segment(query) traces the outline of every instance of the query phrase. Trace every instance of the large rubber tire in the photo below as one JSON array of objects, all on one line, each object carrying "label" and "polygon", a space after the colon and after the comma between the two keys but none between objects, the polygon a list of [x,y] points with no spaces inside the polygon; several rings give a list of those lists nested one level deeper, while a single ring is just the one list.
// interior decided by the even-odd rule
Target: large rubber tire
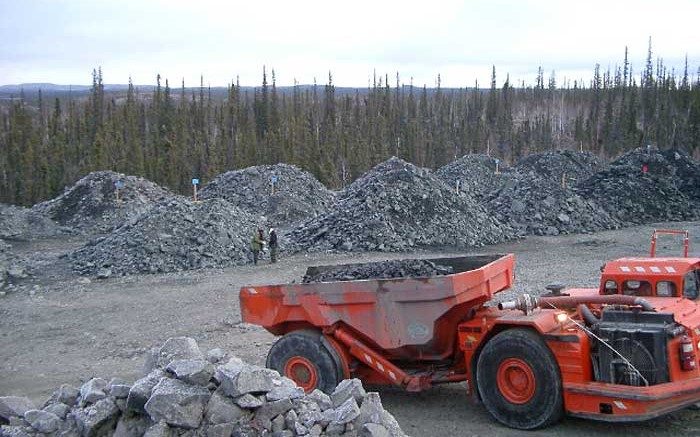
[{"label": "large rubber tire", "polygon": [[293,380],[308,393],[316,388],[330,395],[341,380],[343,380],[343,371],[339,364],[341,360],[333,348],[325,346],[321,339],[320,332],[312,330],[298,330],[286,334],[274,343],[267,356],[266,366]]},{"label": "large rubber tire", "polygon": [[516,328],[499,333],[487,343],[479,357],[477,365],[477,386],[484,405],[494,418],[503,424],[512,428],[527,430],[544,427],[560,420],[563,413],[563,403],[560,371],[554,356],[538,335],[529,330]]}]

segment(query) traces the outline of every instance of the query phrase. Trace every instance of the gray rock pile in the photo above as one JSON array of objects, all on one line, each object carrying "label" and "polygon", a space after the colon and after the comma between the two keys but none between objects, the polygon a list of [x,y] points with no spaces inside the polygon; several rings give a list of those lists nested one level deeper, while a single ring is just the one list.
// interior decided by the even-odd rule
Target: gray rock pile
[{"label": "gray rock pile", "polygon": [[379,262],[339,265],[330,267],[316,268],[312,267],[308,269],[302,280],[303,283],[307,283],[377,279],[404,278],[408,277],[421,278],[452,274],[455,270],[450,266],[442,266],[429,260],[410,259],[406,260],[390,260]]},{"label": "gray rock pile", "polygon": [[498,190],[506,184],[512,181],[507,175],[513,171],[500,160],[498,167],[498,173],[496,173],[496,159],[486,155],[480,154],[468,154],[436,170],[434,174],[458,192],[464,193],[480,201],[490,196],[490,194]]},{"label": "gray rock pile", "polygon": [[283,437],[306,436],[401,437],[405,435],[392,415],[383,409],[379,394],[366,392],[359,380],[344,380],[330,396],[317,390],[308,395],[292,381],[273,370],[250,365],[233,356],[224,362],[219,354],[208,354],[210,359],[206,359],[193,338],[180,337],[169,339],[162,347],[152,350],[145,376],[131,384],[116,378],[110,379],[94,378],[77,388],[64,384],[38,409],[29,399],[18,397],[0,397],[0,437],[79,436],[86,437],[117,436],[150,436],[175,437],[179,436],[238,437],[274,436]]},{"label": "gray rock pile", "polygon": [[117,274],[172,272],[193,269],[230,266],[248,263],[250,254],[249,245],[257,223],[250,214],[221,199],[210,199],[197,203],[183,197],[173,197],[152,207],[149,212],[116,229],[108,236],[95,239],[70,255],[74,271],[82,275],[95,275],[102,278]]},{"label": "gray rock pile", "polygon": [[593,232],[619,227],[619,222],[593,200],[581,197],[568,188],[564,189],[561,184],[542,177],[533,172],[514,171],[507,176],[509,180],[499,190],[492,192],[486,200],[487,209],[498,219],[518,230],[521,235],[552,235]]},{"label": "gray rock pile", "polygon": [[[109,171],[102,171],[91,173],[79,180],[61,195],[51,200],[35,205],[32,210],[45,215],[62,225],[70,226],[79,231],[91,234],[96,233],[106,233],[149,210],[154,203],[161,201],[172,196],[170,191],[152,182],[140,177],[125,175]],[[121,186],[118,201],[116,195],[117,185]]]},{"label": "gray rock pile", "polygon": [[60,226],[45,215],[37,211],[27,208],[4,204],[0,204],[0,238],[15,240],[30,240],[53,237],[70,233],[70,229]]},{"label": "gray rock pile", "polygon": [[471,197],[455,195],[454,190],[426,169],[422,169],[394,157],[378,165],[355,181],[340,193],[338,201],[328,213],[310,220],[287,234],[286,238],[293,250],[398,251],[419,247],[435,246],[476,247],[501,242],[514,238],[513,230],[492,217]]},{"label": "gray rock pile", "polygon": [[[325,213],[335,201],[335,195],[309,173],[295,166],[286,164],[258,166],[223,173],[205,185],[200,192],[202,199],[213,198],[222,198],[256,216],[264,217],[270,227],[289,227]],[[276,181],[273,192],[272,185],[273,177]]]},{"label": "gray rock pile", "polygon": [[666,168],[677,189],[686,196],[693,202],[700,203],[700,162],[695,160],[685,152],[680,150],[671,149],[658,152],[665,158],[667,164]]},{"label": "gray rock pile", "polygon": [[456,181],[460,181],[460,194],[477,200],[494,218],[516,230],[519,236],[532,235],[551,235],[592,232],[619,227],[619,222],[593,200],[582,198],[572,190],[572,184],[562,185],[561,176],[565,174],[567,181],[572,182],[591,173],[602,164],[592,154],[563,151],[531,155],[512,169],[499,164],[499,173],[495,174],[495,159],[482,155],[467,155],[436,171],[437,175],[454,186]]},{"label": "gray rock pile", "polygon": [[533,172],[542,177],[554,183],[561,185],[563,179],[567,186],[583,181],[599,171],[603,170],[606,166],[603,160],[596,155],[590,152],[577,152],[569,150],[554,151],[529,155],[517,163],[515,169],[523,173]]},{"label": "gray rock pile", "polygon": [[661,152],[652,146],[634,149],[612,163],[609,168],[597,173],[576,186],[576,192],[585,198],[594,200],[612,216],[625,223],[639,224],[660,221],[668,221],[691,220],[700,217],[700,164],[683,152],[671,150]]}]

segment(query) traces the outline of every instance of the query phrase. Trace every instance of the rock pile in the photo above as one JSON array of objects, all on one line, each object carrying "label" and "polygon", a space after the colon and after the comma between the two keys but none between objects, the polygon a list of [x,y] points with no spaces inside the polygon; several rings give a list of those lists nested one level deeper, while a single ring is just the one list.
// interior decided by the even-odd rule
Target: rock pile
[{"label": "rock pile", "polygon": [[[286,164],[276,165],[256,166],[224,173],[209,182],[201,189],[201,199],[222,198],[258,217],[263,217],[271,227],[289,227],[325,213],[334,202],[335,195],[309,173],[295,166]],[[276,180],[273,191],[272,180]]]},{"label": "rock pile", "polygon": [[448,185],[461,193],[464,193],[480,201],[489,197],[490,194],[498,190],[505,184],[509,183],[512,180],[507,176],[512,170],[503,163],[499,161],[498,170],[496,174],[496,159],[486,155],[480,154],[470,154],[464,156],[459,159],[436,170],[435,174],[440,178]]},{"label": "rock pile", "polygon": [[153,436],[174,437],[181,435],[216,437],[299,436],[319,437],[326,436],[401,437],[405,435],[392,415],[384,410],[378,393],[366,393],[359,380],[344,380],[330,396],[317,390],[308,395],[292,381],[273,370],[249,365],[234,356],[224,363],[222,350],[212,350],[206,359],[194,340],[186,337],[170,338],[161,348],[152,350],[147,375],[131,384],[116,378],[111,379],[93,378],[78,389],[64,384],[38,409],[29,399],[18,397],[0,397],[0,437],[77,436],[89,437],[114,436]]},{"label": "rock pile", "polygon": [[443,275],[448,275],[454,273],[454,269],[450,266],[439,265],[429,260],[409,259],[407,260],[390,260],[379,262],[340,265],[331,267],[315,268],[309,268],[303,278],[302,283],[308,283],[373,279],[407,278],[405,277],[422,278]]},{"label": "rock pile", "polygon": [[152,207],[149,212],[118,228],[107,236],[93,240],[70,255],[74,271],[83,275],[95,275],[99,278],[119,274],[171,272],[192,269],[231,266],[248,263],[250,254],[249,243],[257,223],[252,216],[222,199],[209,199],[196,204],[185,198],[173,197]]},{"label": "rock pile", "polygon": [[645,147],[634,149],[612,163],[608,169],[597,173],[576,186],[576,192],[585,198],[594,200],[612,216],[623,222],[637,224],[659,221],[669,221],[690,220],[700,217],[700,165],[686,154],[681,152],[672,150],[661,152],[656,148]]},{"label": "rock pile", "polygon": [[[61,195],[51,200],[37,204],[31,209],[51,218],[60,224],[70,226],[82,232],[90,234],[106,233],[145,212],[155,203],[172,196],[171,192],[144,178],[133,176],[127,176],[109,171],[91,172],[81,179]],[[117,184],[119,188],[119,202],[116,196]]]},{"label": "rock pile", "polygon": [[571,190],[571,185],[562,186],[561,176],[566,174],[567,180],[573,181],[586,175],[600,165],[600,161],[590,154],[564,151],[532,155],[513,168],[499,166],[499,173],[495,174],[495,159],[482,155],[467,155],[436,171],[437,175],[447,182],[460,181],[460,194],[478,200],[493,217],[515,229],[519,236],[532,235],[552,235],[591,232],[619,227],[619,222],[593,200],[584,199]]},{"label": "rock pile", "polygon": [[562,188],[561,184],[542,177],[532,172],[524,173],[516,170],[507,176],[508,180],[500,189],[490,194],[486,201],[487,208],[496,218],[518,230],[520,235],[553,235],[592,232],[619,227],[619,222],[593,200],[585,199],[568,189]]},{"label": "rock pile", "polygon": [[394,157],[378,165],[355,181],[340,193],[338,201],[329,212],[310,220],[288,233],[286,238],[293,250],[329,250],[360,251],[364,250],[397,251],[429,246],[477,247],[509,240],[515,236],[513,230],[492,217],[472,198],[465,196],[456,196],[454,190],[430,172]]},{"label": "rock pile", "polygon": [[14,240],[29,240],[54,237],[56,236],[70,233],[69,229],[58,225],[46,216],[32,209],[10,205],[0,204],[0,238]]},{"label": "rock pile", "polygon": [[601,158],[590,152],[577,152],[569,150],[562,150],[529,155],[520,161],[514,168],[523,173],[533,172],[542,177],[550,181],[561,185],[564,179],[567,186],[571,186],[586,179],[595,173],[605,168],[605,163]]},{"label": "rock pile", "polygon": [[667,164],[666,168],[670,177],[679,191],[685,195],[693,202],[700,203],[700,163],[683,151],[670,149],[658,152],[665,158]]}]

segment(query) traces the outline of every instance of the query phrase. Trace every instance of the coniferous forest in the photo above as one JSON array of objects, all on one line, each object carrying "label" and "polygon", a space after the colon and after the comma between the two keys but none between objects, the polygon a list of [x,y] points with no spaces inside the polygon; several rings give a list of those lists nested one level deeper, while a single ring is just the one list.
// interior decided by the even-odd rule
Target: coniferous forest
[{"label": "coniferous forest", "polygon": [[700,152],[700,72],[679,71],[666,69],[661,59],[652,59],[651,45],[642,71],[633,71],[625,51],[624,61],[611,71],[595,67],[590,82],[557,83],[555,72],[546,76],[540,67],[534,85],[512,84],[507,76],[499,79],[494,66],[490,85],[475,84],[459,89],[440,87],[440,77],[434,89],[404,84],[400,75],[376,77],[370,87],[358,89],[336,89],[330,72],[325,84],[277,88],[274,71],[263,68],[261,86],[250,88],[231,83],[225,93],[214,93],[207,87],[172,87],[158,76],[156,86],[145,88],[131,85],[123,92],[105,92],[101,70],[94,70],[91,90],[83,96],[26,99],[22,94],[0,107],[0,202],[28,205],[54,197],[89,171],[110,170],[147,178],[184,194],[191,190],[191,178],[200,178],[203,183],[224,171],[255,165],[282,162],[299,165],[331,188],[341,188],[376,164],[394,155],[420,166],[437,168],[467,153],[488,153],[512,164],[527,154],[559,149],[588,150],[610,159],[634,147],[650,144],[663,148],[679,148],[697,156]]}]

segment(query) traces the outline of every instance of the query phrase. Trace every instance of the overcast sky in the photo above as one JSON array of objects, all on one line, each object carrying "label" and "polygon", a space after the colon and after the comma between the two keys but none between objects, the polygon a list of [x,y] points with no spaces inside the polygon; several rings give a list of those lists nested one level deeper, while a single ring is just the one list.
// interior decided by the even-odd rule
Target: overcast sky
[{"label": "overcast sky", "polygon": [[263,66],[275,70],[277,85],[306,84],[316,81],[326,84],[330,70],[337,86],[367,86],[374,72],[389,75],[392,87],[399,72],[401,83],[434,86],[439,73],[445,87],[483,86],[488,88],[493,64],[496,68],[499,87],[510,73],[511,82],[533,84],[540,65],[547,79],[554,69],[558,84],[577,79],[590,82],[596,62],[603,71],[621,65],[627,45],[636,76],[643,69],[650,36],[654,60],[658,57],[682,74],[685,56],[695,77],[700,59],[699,29],[700,1],[537,0],[444,1],[440,0],[408,1],[357,0],[217,1],[0,0],[0,84],[47,82],[62,84],[90,84],[92,68],[102,67],[105,83],[127,83],[130,76],[135,84],[154,84],[157,73],[177,88],[184,78],[186,86],[198,86],[201,74],[210,86],[225,86],[239,76],[241,85],[260,85]]}]

